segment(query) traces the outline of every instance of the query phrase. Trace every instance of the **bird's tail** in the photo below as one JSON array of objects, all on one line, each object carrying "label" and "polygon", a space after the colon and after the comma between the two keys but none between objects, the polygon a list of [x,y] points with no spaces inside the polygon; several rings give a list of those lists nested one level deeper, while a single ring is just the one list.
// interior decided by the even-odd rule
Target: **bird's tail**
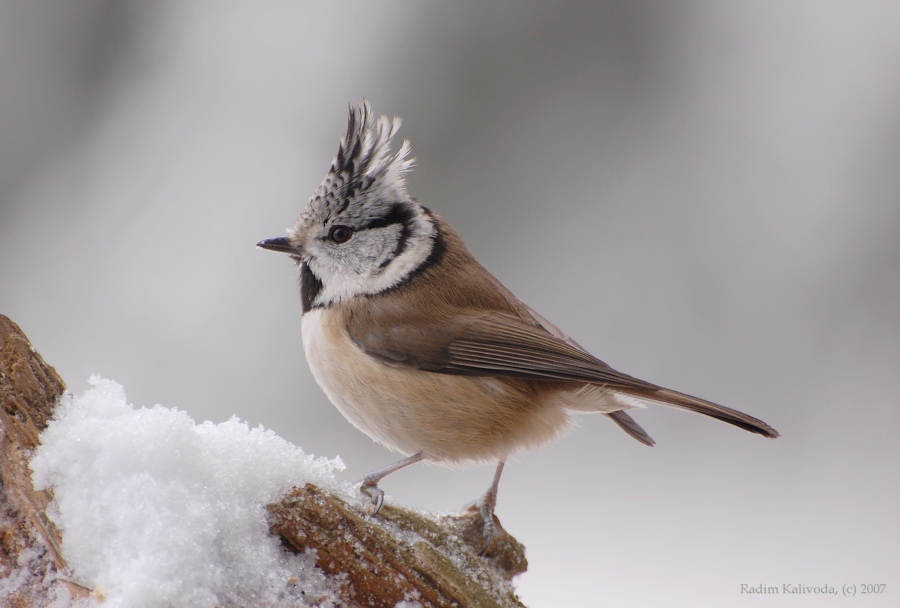
[{"label": "bird's tail", "polygon": [[711,402],[666,388],[643,388],[617,387],[616,391],[628,396],[666,406],[702,414],[717,419],[745,430],[771,438],[779,437],[779,433],[765,422],[742,412]]}]

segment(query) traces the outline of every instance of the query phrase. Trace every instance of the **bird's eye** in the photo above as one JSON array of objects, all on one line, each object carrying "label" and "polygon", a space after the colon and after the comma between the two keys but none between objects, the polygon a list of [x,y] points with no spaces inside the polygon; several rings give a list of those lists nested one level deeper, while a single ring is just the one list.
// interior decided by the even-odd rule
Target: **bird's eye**
[{"label": "bird's eye", "polygon": [[341,225],[335,225],[329,230],[328,239],[337,244],[341,244],[346,242],[352,237],[352,230],[350,227]]}]

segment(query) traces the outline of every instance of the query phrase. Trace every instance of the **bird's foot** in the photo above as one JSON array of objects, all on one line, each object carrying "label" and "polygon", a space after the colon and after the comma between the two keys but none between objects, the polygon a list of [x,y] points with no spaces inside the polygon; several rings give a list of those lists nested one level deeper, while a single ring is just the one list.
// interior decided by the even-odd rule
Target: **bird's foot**
[{"label": "bird's foot", "polygon": [[378,488],[379,481],[388,475],[400,469],[420,461],[424,459],[424,454],[420,452],[367,474],[363,479],[360,486],[360,491],[369,498],[374,506],[373,515],[376,515],[382,508],[384,501],[384,492]]},{"label": "bird's foot", "polygon": [[496,493],[489,492],[482,497],[477,505],[483,521],[483,528],[484,544],[478,555],[483,556],[486,554],[496,531],[496,526],[494,522],[494,509],[496,505]]},{"label": "bird's foot", "polygon": [[384,491],[379,488],[377,484],[380,479],[368,474],[363,480],[360,486],[360,492],[369,498],[374,506],[372,513],[373,515],[377,515],[384,503]]}]

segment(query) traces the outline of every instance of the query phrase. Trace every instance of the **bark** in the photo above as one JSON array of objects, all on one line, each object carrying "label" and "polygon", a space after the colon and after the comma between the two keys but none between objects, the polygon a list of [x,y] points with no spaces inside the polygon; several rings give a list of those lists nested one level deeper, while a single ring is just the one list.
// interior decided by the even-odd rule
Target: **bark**
[{"label": "bark", "polygon": [[484,544],[482,517],[475,507],[459,515],[434,518],[408,509],[385,504],[376,518],[359,513],[341,498],[328,495],[311,483],[302,488],[294,488],[280,503],[268,505],[271,530],[282,538],[284,544],[296,551],[315,551],[318,566],[328,574],[343,576],[342,597],[351,606],[393,606],[404,600],[420,602],[424,606],[469,606],[483,608],[521,606],[510,584],[511,578],[527,569],[523,546],[504,531],[495,516],[496,533],[484,558],[477,555]]},{"label": "bark", "polygon": [[53,497],[51,491],[34,491],[28,464],[32,451],[38,446],[40,434],[52,417],[55,405],[65,388],[63,381],[33,348],[21,329],[6,316],[0,315],[0,579],[8,579],[23,569],[29,569],[31,576],[21,576],[22,584],[18,585],[7,600],[10,606],[21,608],[45,605],[56,585],[65,585],[78,594],[78,587],[65,580],[67,568],[60,549],[61,537],[55,525],[47,518],[46,510]]},{"label": "bark", "polygon": [[[342,601],[349,606],[393,606],[402,601],[430,606],[522,607],[509,581],[527,568],[523,546],[505,532],[495,518],[497,532],[486,556],[477,556],[483,542],[481,517],[476,508],[456,516],[430,516],[386,504],[376,518],[361,512],[342,499],[309,484],[302,488],[294,488],[280,503],[268,505],[270,531],[281,538],[286,551],[313,552],[319,568],[340,581]],[[62,592],[84,597],[92,591],[71,582],[64,556],[64,538],[46,515],[53,498],[52,491],[34,491],[28,462],[66,387],[60,377],[37,353],[19,327],[8,318],[0,314],[0,586],[2,606],[28,608],[47,605]]]}]

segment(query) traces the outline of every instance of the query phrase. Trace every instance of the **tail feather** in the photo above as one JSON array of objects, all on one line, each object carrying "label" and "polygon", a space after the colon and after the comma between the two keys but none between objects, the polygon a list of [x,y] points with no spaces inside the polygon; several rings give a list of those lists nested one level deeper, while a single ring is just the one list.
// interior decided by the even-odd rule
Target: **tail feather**
[{"label": "tail feather", "polygon": [[610,418],[623,430],[633,438],[647,446],[652,446],[656,443],[643,428],[629,415],[621,410],[605,414]]},{"label": "tail feather", "polygon": [[[666,406],[702,414],[714,418],[743,429],[770,438],[779,437],[779,433],[765,422],[742,412],[705,400],[672,390],[663,388],[629,388],[618,388],[619,392],[632,397]],[[620,421],[614,419],[626,432],[630,432]]]}]

